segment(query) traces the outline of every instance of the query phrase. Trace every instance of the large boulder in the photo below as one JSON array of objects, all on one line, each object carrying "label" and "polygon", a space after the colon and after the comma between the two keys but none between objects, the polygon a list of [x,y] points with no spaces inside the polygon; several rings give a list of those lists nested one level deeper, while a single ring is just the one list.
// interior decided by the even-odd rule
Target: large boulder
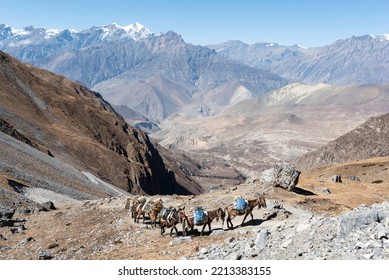
[{"label": "large boulder", "polygon": [[299,176],[301,172],[293,167],[286,164],[277,165],[273,168],[263,171],[261,178],[261,182],[265,184],[283,188],[289,191],[291,191],[295,188],[298,183]]},{"label": "large boulder", "polygon": [[339,237],[343,237],[348,235],[352,232],[359,230],[365,231],[371,224],[377,223],[382,223],[385,227],[385,223],[389,218],[389,202],[385,202],[377,205],[369,206],[362,206],[353,210],[353,211],[344,213],[339,216],[337,232]]}]

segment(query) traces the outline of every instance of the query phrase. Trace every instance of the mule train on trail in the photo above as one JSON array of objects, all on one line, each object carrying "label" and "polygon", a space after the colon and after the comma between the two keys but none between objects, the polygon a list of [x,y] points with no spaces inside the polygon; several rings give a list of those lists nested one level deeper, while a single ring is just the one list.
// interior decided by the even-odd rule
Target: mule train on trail
[{"label": "mule train on trail", "polygon": [[244,215],[241,225],[242,227],[248,215],[251,215],[251,222],[253,222],[253,209],[257,206],[259,210],[261,207],[266,208],[266,201],[264,195],[260,195],[253,200],[247,200],[241,197],[237,197],[232,204],[224,208],[219,207],[217,210],[207,211],[201,207],[197,207],[193,212],[185,213],[185,207],[179,206],[177,210],[175,207],[164,207],[161,197],[153,200],[144,196],[137,196],[133,198],[130,206],[130,199],[127,200],[126,208],[129,208],[131,212],[131,216],[134,220],[135,223],[139,223],[140,218],[143,217],[143,223],[145,223],[146,215],[148,216],[152,229],[156,229],[157,220],[161,229],[161,235],[165,234],[165,228],[171,228],[170,233],[171,237],[174,230],[177,237],[179,233],[177,226],[180,222],[182,225],[182,235],[194,234],[195,226],[202,226],[200,234],[203,235],[206,227],[208,226],[208,233],[212,233],[211,224],[216,218],[216,221],[222,220],[222,227],[223,229],[225,218],[228,229],[232,230],[234,227],[231,220],[238,216]]}]

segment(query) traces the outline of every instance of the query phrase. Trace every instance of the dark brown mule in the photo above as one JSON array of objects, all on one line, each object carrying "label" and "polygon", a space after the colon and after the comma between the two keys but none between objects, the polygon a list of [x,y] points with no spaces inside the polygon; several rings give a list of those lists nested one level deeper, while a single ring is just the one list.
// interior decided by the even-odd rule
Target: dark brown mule
[{"label": "dark brown mule", "polygon": [[[216,218],[218,222],[219,217],[220,218],[222,219],[222,226],[224,225],[225,213],[222,209],[222,208],[219,207],[218,209],[211,211],[204,211],[204,216],[203,222],[196,224],[197,225],[203,225],[203,227],[201,231],[201,235],[203,235],[206,226],[208,225],[208,229],[210,233],[211,231],[211,225],[212,221]],[[194,219],[193,215],[189,215],[191,216],[189,217],[185,215],[185,219],[188,225],[188,227],[184,228],[183,226],[183,230],[185,235],[188,233],[189,227],[192,233],[193,232],[195,224],[194,223]]]},{"label": "dark brown mule", "polygon": [[248,200],[247,206],[245,210],[243,211],[238,211],[231,206],[226,207],[225,209],[227,216],[227,226],[229,229],[233,229],[233,225],[231,220],[237,216],[245,215],[243,220],[240,226],[244,224],[245,220],[249,214],[251,217],[251,222],[253,222],[253,216],[252,212],[255,207],[258,206],[258,209],[262,207],[266,208],[266,201],[264,195],[259,195],[256,199],[250,200]]},{"label": "dark brown mule", "polygon": [[176,237],[178,234],[178,230],[176,226],[179,223],[184,222],[182,218],[185,215],[181,214],[184,212],[183,208],[179,208],[179,210],[173,207],[165,208],[164,206],[161,211],[159,215],[159,221],[161,229],[161,235],[163,235],[165,231],[165,228],[171,228],[170,235],[171,237],[174,229],[176,233]]}]

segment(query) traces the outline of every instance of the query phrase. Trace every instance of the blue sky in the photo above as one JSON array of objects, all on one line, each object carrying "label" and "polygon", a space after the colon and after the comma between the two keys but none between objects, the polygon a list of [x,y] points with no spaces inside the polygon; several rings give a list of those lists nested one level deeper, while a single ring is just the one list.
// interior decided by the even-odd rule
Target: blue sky
[{"label": "blue sky", "polygon": [[141,23],[155,33],[164,32],[172,30],[180,34],[186,42],[203,45],[222,42],[229,40],[240,40],[247,43],[262,42],[276,42],[286,45],[298,44],[308,47],[327,45],[339,39],[368,34],[378,35],[389,32],[389,0],[329,0],[325,1],[301,0],[239,0],[234,1],[226,0],[197,0],[193,1],[183,0],[145,0],[141,1],[131,0],[68,0],[64,1],[42,0],[8,0],[0,4],[0,21],[16,28],[20,28],[31,25],[38,27],[66,29],[71,28],[79,31],[94,26],[102,26],[115,22],[122,26],[137,22]]}]

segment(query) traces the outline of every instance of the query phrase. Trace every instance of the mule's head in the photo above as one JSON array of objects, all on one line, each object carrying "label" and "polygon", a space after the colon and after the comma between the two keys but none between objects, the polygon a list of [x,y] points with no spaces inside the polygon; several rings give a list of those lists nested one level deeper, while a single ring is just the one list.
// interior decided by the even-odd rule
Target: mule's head
[{"label": "mule's head", "polygon": [[268,207],[266,205],[266,201],[264,195],[260,195],[258,198],[258,209],[262,207],[264,208]]}]

